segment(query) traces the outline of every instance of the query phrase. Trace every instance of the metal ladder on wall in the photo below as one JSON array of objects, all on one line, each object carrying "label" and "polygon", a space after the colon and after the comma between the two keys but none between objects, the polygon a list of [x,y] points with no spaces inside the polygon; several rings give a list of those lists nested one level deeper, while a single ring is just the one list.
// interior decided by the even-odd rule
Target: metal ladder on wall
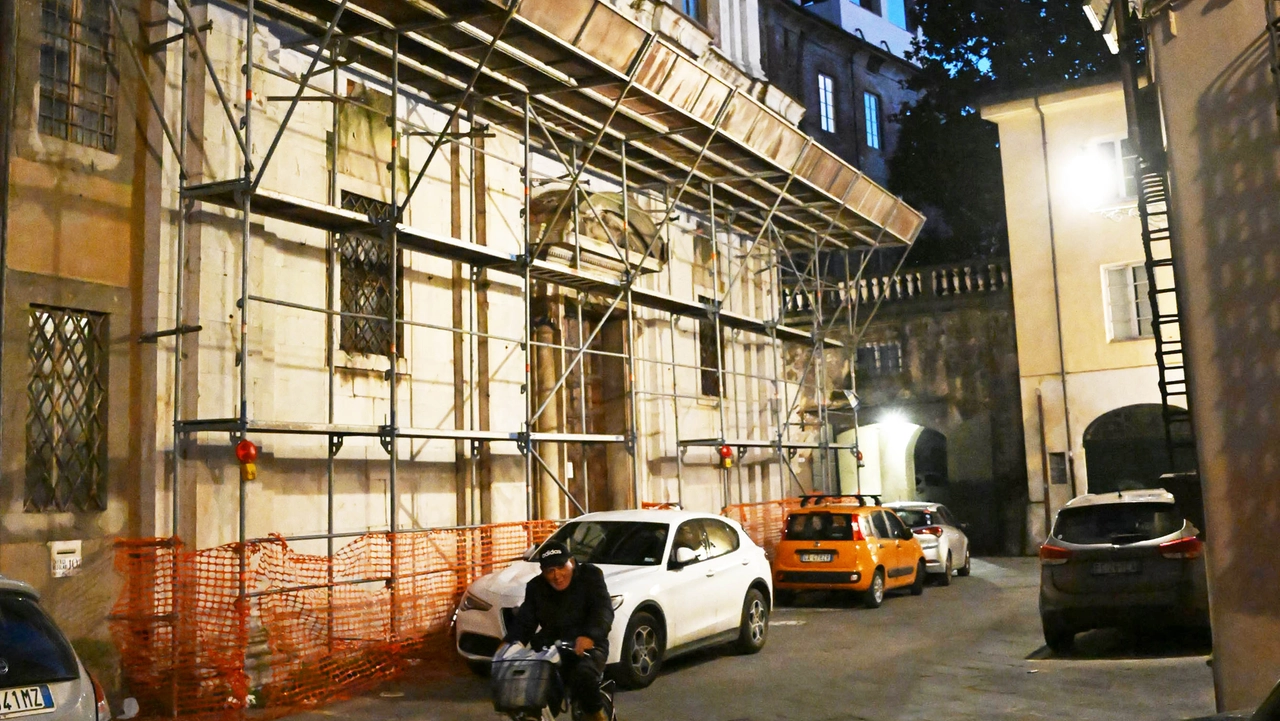
[{"label": "metal ladder on wall", "polygon": [[1277,113],[1280,114],[1280,0],[1263,0],[1266,8],[1267,18],[1267,33],[1269,38],[1270,56],[1270,68],[1277,95]]},{"label": "metal ladder on wall", "polygon": [[1195,449],[1191,418],[1181,320],[1176,293],[1176,271],[1173,264],[1172,233],[1169,221],[1169,185],[1167,172],[1163,166],[1142,161],[1139,170],[1139,209],[1141,218],[1153,331],[1155,342],[1166,441],[1172,470],[1191,470],[1195,468]]}]

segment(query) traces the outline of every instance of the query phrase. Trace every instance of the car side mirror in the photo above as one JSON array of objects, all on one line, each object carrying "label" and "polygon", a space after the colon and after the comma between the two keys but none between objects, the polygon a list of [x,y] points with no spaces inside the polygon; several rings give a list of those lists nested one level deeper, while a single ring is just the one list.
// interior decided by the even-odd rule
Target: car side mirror
[{"label": "car side mirror", "polygon": [[687,547],[682,546],[675,549],[673,555],[673,563],[676,567],[680,567],[688,565],[696,561],[698,557],[694,550]]},{"label": "car side mirror", "polygon": [[900,533],[900,538],[903,540],[910,540],[915,537],[913,531],[909,528],[904,528]]}]

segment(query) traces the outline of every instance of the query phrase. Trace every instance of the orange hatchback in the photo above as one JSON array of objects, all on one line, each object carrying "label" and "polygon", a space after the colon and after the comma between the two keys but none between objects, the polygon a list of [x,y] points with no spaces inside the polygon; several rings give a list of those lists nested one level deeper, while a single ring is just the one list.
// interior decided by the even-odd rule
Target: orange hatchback
[{"label": "orange hatchback", "polygon": [[878,506],[878,500],[867,496],[805,497],[801,507],[787,515],[783,536],[775,551],[772,563],[775,597],[780,603],[788,603],[800,590],[847,590],[862,594],[864,606],[879,608],[888,589],[909,587],[913,595],[922,595],[926,573],[923,552],[911,529],[891,510]]}]

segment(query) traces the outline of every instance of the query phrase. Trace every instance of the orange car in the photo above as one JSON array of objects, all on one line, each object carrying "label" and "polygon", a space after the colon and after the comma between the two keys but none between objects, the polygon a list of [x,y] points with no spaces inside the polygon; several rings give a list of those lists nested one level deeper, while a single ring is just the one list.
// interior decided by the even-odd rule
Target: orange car
[{"label": "orange car", "polygon": [[908,526],[891,510],[878,506],[878,498],[834,496],[830,497],[808,497],[787,516],[782,539],[775,550],[772,565],[775,595],[779,602],[786,603],[800,590],[846,590],[862,593],[864,605],[870,608],[880,607],[887,589],[909,587],[913,595],[922,595],[926,571],[922,549]]}]

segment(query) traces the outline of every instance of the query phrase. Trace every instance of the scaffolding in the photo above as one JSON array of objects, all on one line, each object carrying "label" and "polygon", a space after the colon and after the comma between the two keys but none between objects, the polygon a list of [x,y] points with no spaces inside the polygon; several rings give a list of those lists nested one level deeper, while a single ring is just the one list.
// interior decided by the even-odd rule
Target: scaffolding
[{"label": "scaffolding", "polygon": [[[857,450],[830,437],[833,380],[848,363],[849,350],[835,336],[865,325],[855,289],[872,252],[911,245],[925,218],[799,131],[747,90],[724,81],[672,43],[601,0],[235,0],[226,7],[244,21],[233,63],[210,50],[203,16],[186,0],[171,0],[170,20],[181,29],[163,41],[122,43],[139,71],[148,52],[178,43],[167,78],[176,133],[161,90],[146,84],[148,100],[173,162],[163,164],[181,194],[172,246],[174,324],[146,339],[172,338],[174,460],[167,531],[183,536],[183,453],[193,438],[303,436],[325,444],[327,516],[324,533],[272,537],[271,541],[323,543],[331,560],[338,540],[358,538],[372,529],[341,529],[335,521],[335,461],[350,438],[376,439],[386,454],[386,529],[387,537],[428,527],[402,523],[398,503],[403,441],[452,441],[458,462],[469,464],[456,522],[489,522],[475,501],[479,463],[494,444],[514,444],[522,464],[527,521],[591,511],[590,480],[567,476],[565,459],[574,458],[585,475],[591,448],[612,448],[611,478],[625,467],[630,494],[613,506],[684,501],[685,454],[698,448],[771,458],[784,490],[840,492],[836,452]],[[233,269],[235,336],[235,396],[226,415],[194,417],[184,358],[198,351],[202,319],[182,288],[193,227],[233,219],[238,224],[239,262]],[[321,316],[325,327],[326,417],[307,422],[274,420],[256,412],[252,378],[253,316],[268,306]],[[425,187],[429,169],[448,152],[455,175],[468,155],[474,193],[485,193],[485,173],[502,166],[518,174],[522,202],[516,252],[484,241],[484,198],[453,206],[450,234],[406,222],[410,203]],[[400,419],[401,332],[416,327],[452,336],[455,379],[463,356],[468,359],[473,395],[457,400],[452,424],[418,428]],[[267,221],[327,233],[324,303],[274,297],[253,285],[255,224]],[[336,354],[341,323],[358,321],[392,329],[375,371],[386,385],[385,423],[344,423],[335,410]],[[343,107],[360,107],[385,119],[386,188],[382,205],[346,204],[338,186],[339,116]],[[320,103],[332,108],[329,154],[325,197],[282,191],[264,180],[285,145],[298,109]],[[463,301],[447,325],[414,317],[397,295],[402,253],[450,261]],[[372,238],[386,254],[386,315],[351,311],[336,298],[339,237]],[[496,340],[521,349],[523,415],[516,428],[481,428],[477,406],[488,402],[478,360]],[[650,498],[639,404],[669,401],[677,481],[675,497]],[[235,159],[229,177],[206,179],[210,148],[190,149],[192,108],[217,117]],[[697,297],[672,270],[672,233],[678,226],[711,250],[694,261],[694,271],[710,273],[712,297]],[[600,429],[584,369],[590,358],[624,369],[609,428]],[[523,332],[507,336],[487,327],[487,289],[500,279],[523,297]],[[774,500],[771,481],[754,493],[741,465],[719,469],[721,504]],[[248,478],[241,474],[236,515],[240,602],[255,593],[246,580],[251,537],[246,516]],[[711,403],[717,420],[713,434],[681,435],[682,406]],[[692,329],[713,339],[714,359],[682,359],[675,337]],[[386,104],[340,92],[338,77],[353,73],[390,96]],[[761,350],[770,363],[736,366],[723,348],[726,335]],[[669,347],[642,353],[643,327],[668,329]],[[812,307],[815,315],[799,327],[783,323],[785,305]],[[303,63],[291,73],[266,60],[269,53],[291,53]],[[408,142],[425,143],[425,158],[401,172]],[[712,394],[680,386],[687,374],[707,374]],[[653,366],[669,385],[640,387],[637,376]],[[258,41],[261,27],[281,41],[270,52]],[[437,122],[424,122],[406,106],[429,109]],[[607,321],[623,340],[604,347]],[[744,301],[742,287],[753,282],[764,288]],[[121,28],[126,27],[118,0],[109,1]],[[386,578],[395,608],[396,577]],[[815,302],[836,293],[842,304]],[[284,82],[290,93],[266,94]],[[808,474],[795,464],[811,458]]]},{"label": "scaffolding", "polygon": [[[278,305],[338,318],[383,320],[397,328],[422,324],[401,314],[396,282],[389,280],[391,314],[384,319],[257,294],[250,283],[252,219],[260,216],[338,234],[361,234],[382,239],[394,257],[404,249],[467,265],[473,290],[487,273],[513,275],[524,289],[527,320],[540,287],[558,287],[606,300],[605,316],[624,313],[631,340],[642,308],[676,318],[708,319],[719,338],[726,330],[758,336],[776,350],[770,376],[728,368],[718,357],[714,373],[772,384],[780,396],[771,438],[750,438],[725,425],[725,393],[719,399],[720,432],[716,438],[679,439],[680,445],[772,449],[785,467],[791,450],[818,450],[822,489],[831,481],[828,453],[837,447],[823,432],[828,392],[805,392],[805,388],[826,388],[827,350],[842,347],[830,334],[837,323],[855,323],[857,297],[850,292],[831,318],[816,317],[804,329],[784,325],[777,304],[761,318],[731,309],[731,298],[749,274],[787,275],[790,291],[821,297],[855,285],[873,249],[913,241],[924,218],[805,136],[749,95],[716,78],[666,41],[640,27],[606,3],[447,1],[431,4],[248,0],[241,70],[247,103],[232,105],[187,0],[174,0],[189,47],[181,67],[181,125],[185,128],[189,77],[205,70],[234,136],[242,173],[229,179],[188,184],[187,137],[158,118],[177,160],[184,211],[175,236],[175,326],[151,337],[175,336],[174,433],[228,432],[233,441],[251,434],[327,435],[332,457],[350,437],[377,437],[389,454],[389,495],[395,496],[397,439],[441,439],[475,443],[516,442],[524,456],[531,518],[535,472],[540,468],[566,489],[543,460],[542,444],[624,444],[633,459],[634,504],[640,504],[635,397],[662,395],[634,383],[636,363],[664,363],[673,369],[705,366],[641,357],[624,343],[630,428],[619,434],[537,430],[550,401],[535,403],[533,363],[526,363],[526,420],[520,429],[500,430],[410,428],[398,422],[397,382],[391,382],[386,424],[361,426],[336,422],[331,401],[326,422],[274,422],[251,413],[250,316],[255,305]],[[344,209],[331,178],[327,203],[263,188],[263,178],[301,102],[357,102],[312,81],[352,66],[385,83],[395,101],[406,97],[448,113],[443,128],[413,127],[400,111],[387,113],[392,157],[405,135],[429,137],[431,150],[402,189],[398,172],[389,173],[391,214]],[[241,227],[237,413],[223,418],[183,418],[181,394],[184,337],[200,329],[198,318],[186,323],[181,272],[193,200],[237,211]],[[584,264],[580,248],[566,263],[545,252],[560,216],[570,215],[578,239],[584,211],[603,225],[603,212],[584,187],[589,181],[611,183],[624,198],[647,198],[661,217],[653,234],[660,238],[681,210],[700,218],[714,246],[712,270],[718,298],[684,298],[672,287],[646,281],[645,263],[665,248],[657,241],[638,249],[604,231],[621,269],[612,278]],[[446,145],[519,166],[524,183],[523,252],[515,254],[407,225],[403,217],[432,163]],[[261,120],[253,113],[256,74],[294,81],[296,93],[266,99],[288,104],[260,160],[252,151]],[[260,62],[253,39],[260,21],[297,36],[286,46],[310,59],[297,78]],[[591,348],[594,334],[575,345],[548,344],[531,337],[527,321],[524,337],[500,339],[573,355],[545,395],[561,391],[584,356],[605,353]],[[538,182],[557,181],[568,187],[540,235],[532,228],[530,203]],[[483,138],[501,129],[519,139],[523,157],[512,159],[482,149]],[[787,342],[811,349],[789,394],[780,349]],[[834,281],[818,267],[833,254],[853,254],[858,276]],[[536,176],[534,153],[563,167],[568,177]],[[469,339],[501,338],[469,327],[439,328]],[[622,225],[630,231],[637,202],[621,203]],[[396,369],[398,350],[393,342],[386,355],[388,369]],[[798,425],[817,432],[817,439],[796,440]]]}]

